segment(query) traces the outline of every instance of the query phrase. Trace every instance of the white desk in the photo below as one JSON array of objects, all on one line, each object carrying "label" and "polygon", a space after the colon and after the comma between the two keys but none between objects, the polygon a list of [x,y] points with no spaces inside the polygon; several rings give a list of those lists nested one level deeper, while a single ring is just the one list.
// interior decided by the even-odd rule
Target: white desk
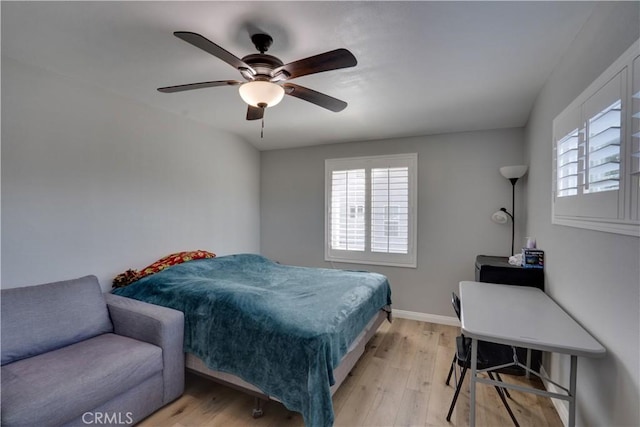
[{"label": "white desk", "polygon": [[[470,427],[475,427],[475,399],[476,383],[480,382],[557,398],[569,401],[569,427],[575,426],[575,416],[577,357],[604,357],[606,349],[586,331],[546,294],[537,288],[464,281],[460,285],[461,315],[462,331],[464,335],[472,339]],[[513,384],[508,384],[477,377],[477,340],[486,341],[544,351],[562,353],[571,355],[571,365],[569,390],[551,381],[555,385],[567,393],[554,393]]]}]

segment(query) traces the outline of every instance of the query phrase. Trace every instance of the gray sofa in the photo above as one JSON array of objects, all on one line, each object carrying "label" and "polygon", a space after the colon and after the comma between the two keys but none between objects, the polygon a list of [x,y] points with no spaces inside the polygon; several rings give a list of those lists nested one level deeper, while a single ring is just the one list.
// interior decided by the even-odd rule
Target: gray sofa
[{"label": "gray sofa", "polygon": [[78,279],[22,288],[2,289],[1,294],[1,422],[2,427],[19,426],[132,425],[181,395],[184,389],[183,314],[178,311],[102,292],[96,276],[87,276]]}]

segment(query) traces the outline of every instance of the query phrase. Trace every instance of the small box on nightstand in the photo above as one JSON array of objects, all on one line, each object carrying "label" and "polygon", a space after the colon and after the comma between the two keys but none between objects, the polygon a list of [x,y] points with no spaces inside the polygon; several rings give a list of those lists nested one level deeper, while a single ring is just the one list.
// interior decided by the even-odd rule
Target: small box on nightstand
[{"label": "small box on nightstand", "polygon": [[544,268],[544,251],[539,249],[523,248],[522,251],[522,268]]}]

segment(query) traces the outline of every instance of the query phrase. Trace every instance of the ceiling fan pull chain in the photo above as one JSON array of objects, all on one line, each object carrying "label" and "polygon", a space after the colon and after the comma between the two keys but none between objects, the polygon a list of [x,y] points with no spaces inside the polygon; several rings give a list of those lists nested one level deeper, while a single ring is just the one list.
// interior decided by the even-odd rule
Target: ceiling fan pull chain
[{"label": "ceiling fan pull chain", "polygon": [[268,104],[262,103],[258,103],[257,106],[262,109],[261,131],[261,138],[263,138],[264,128],[264,115],[267,105]]}]

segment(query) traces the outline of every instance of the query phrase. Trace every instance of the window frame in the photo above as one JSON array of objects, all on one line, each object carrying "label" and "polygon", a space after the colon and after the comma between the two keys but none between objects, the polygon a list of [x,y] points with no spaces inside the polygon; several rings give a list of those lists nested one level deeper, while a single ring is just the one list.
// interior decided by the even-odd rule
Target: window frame
[{"label": "window frame", "polygon": [[[412,268],[417,268],[417,191],[418,179],[417,175],[418,161],[418,153],[408,153],[404,154],[325,159],[325,239],[324,245],[325,261],[332,262],[379,265]],[[393,168],[396,167],[408,167],[408,237],[407,254],[403,254],[383,252],[373,252],[371,245],[371,236],[372,232],[371,213],[372,196],[371,191],[371,170],[375,168]],[[331,221],[332,175],[333,171],[342,171],[355,169],[365,169],[365,204],[364,208],[365,230],[365,247],[363,251],[331,249]]]}]

